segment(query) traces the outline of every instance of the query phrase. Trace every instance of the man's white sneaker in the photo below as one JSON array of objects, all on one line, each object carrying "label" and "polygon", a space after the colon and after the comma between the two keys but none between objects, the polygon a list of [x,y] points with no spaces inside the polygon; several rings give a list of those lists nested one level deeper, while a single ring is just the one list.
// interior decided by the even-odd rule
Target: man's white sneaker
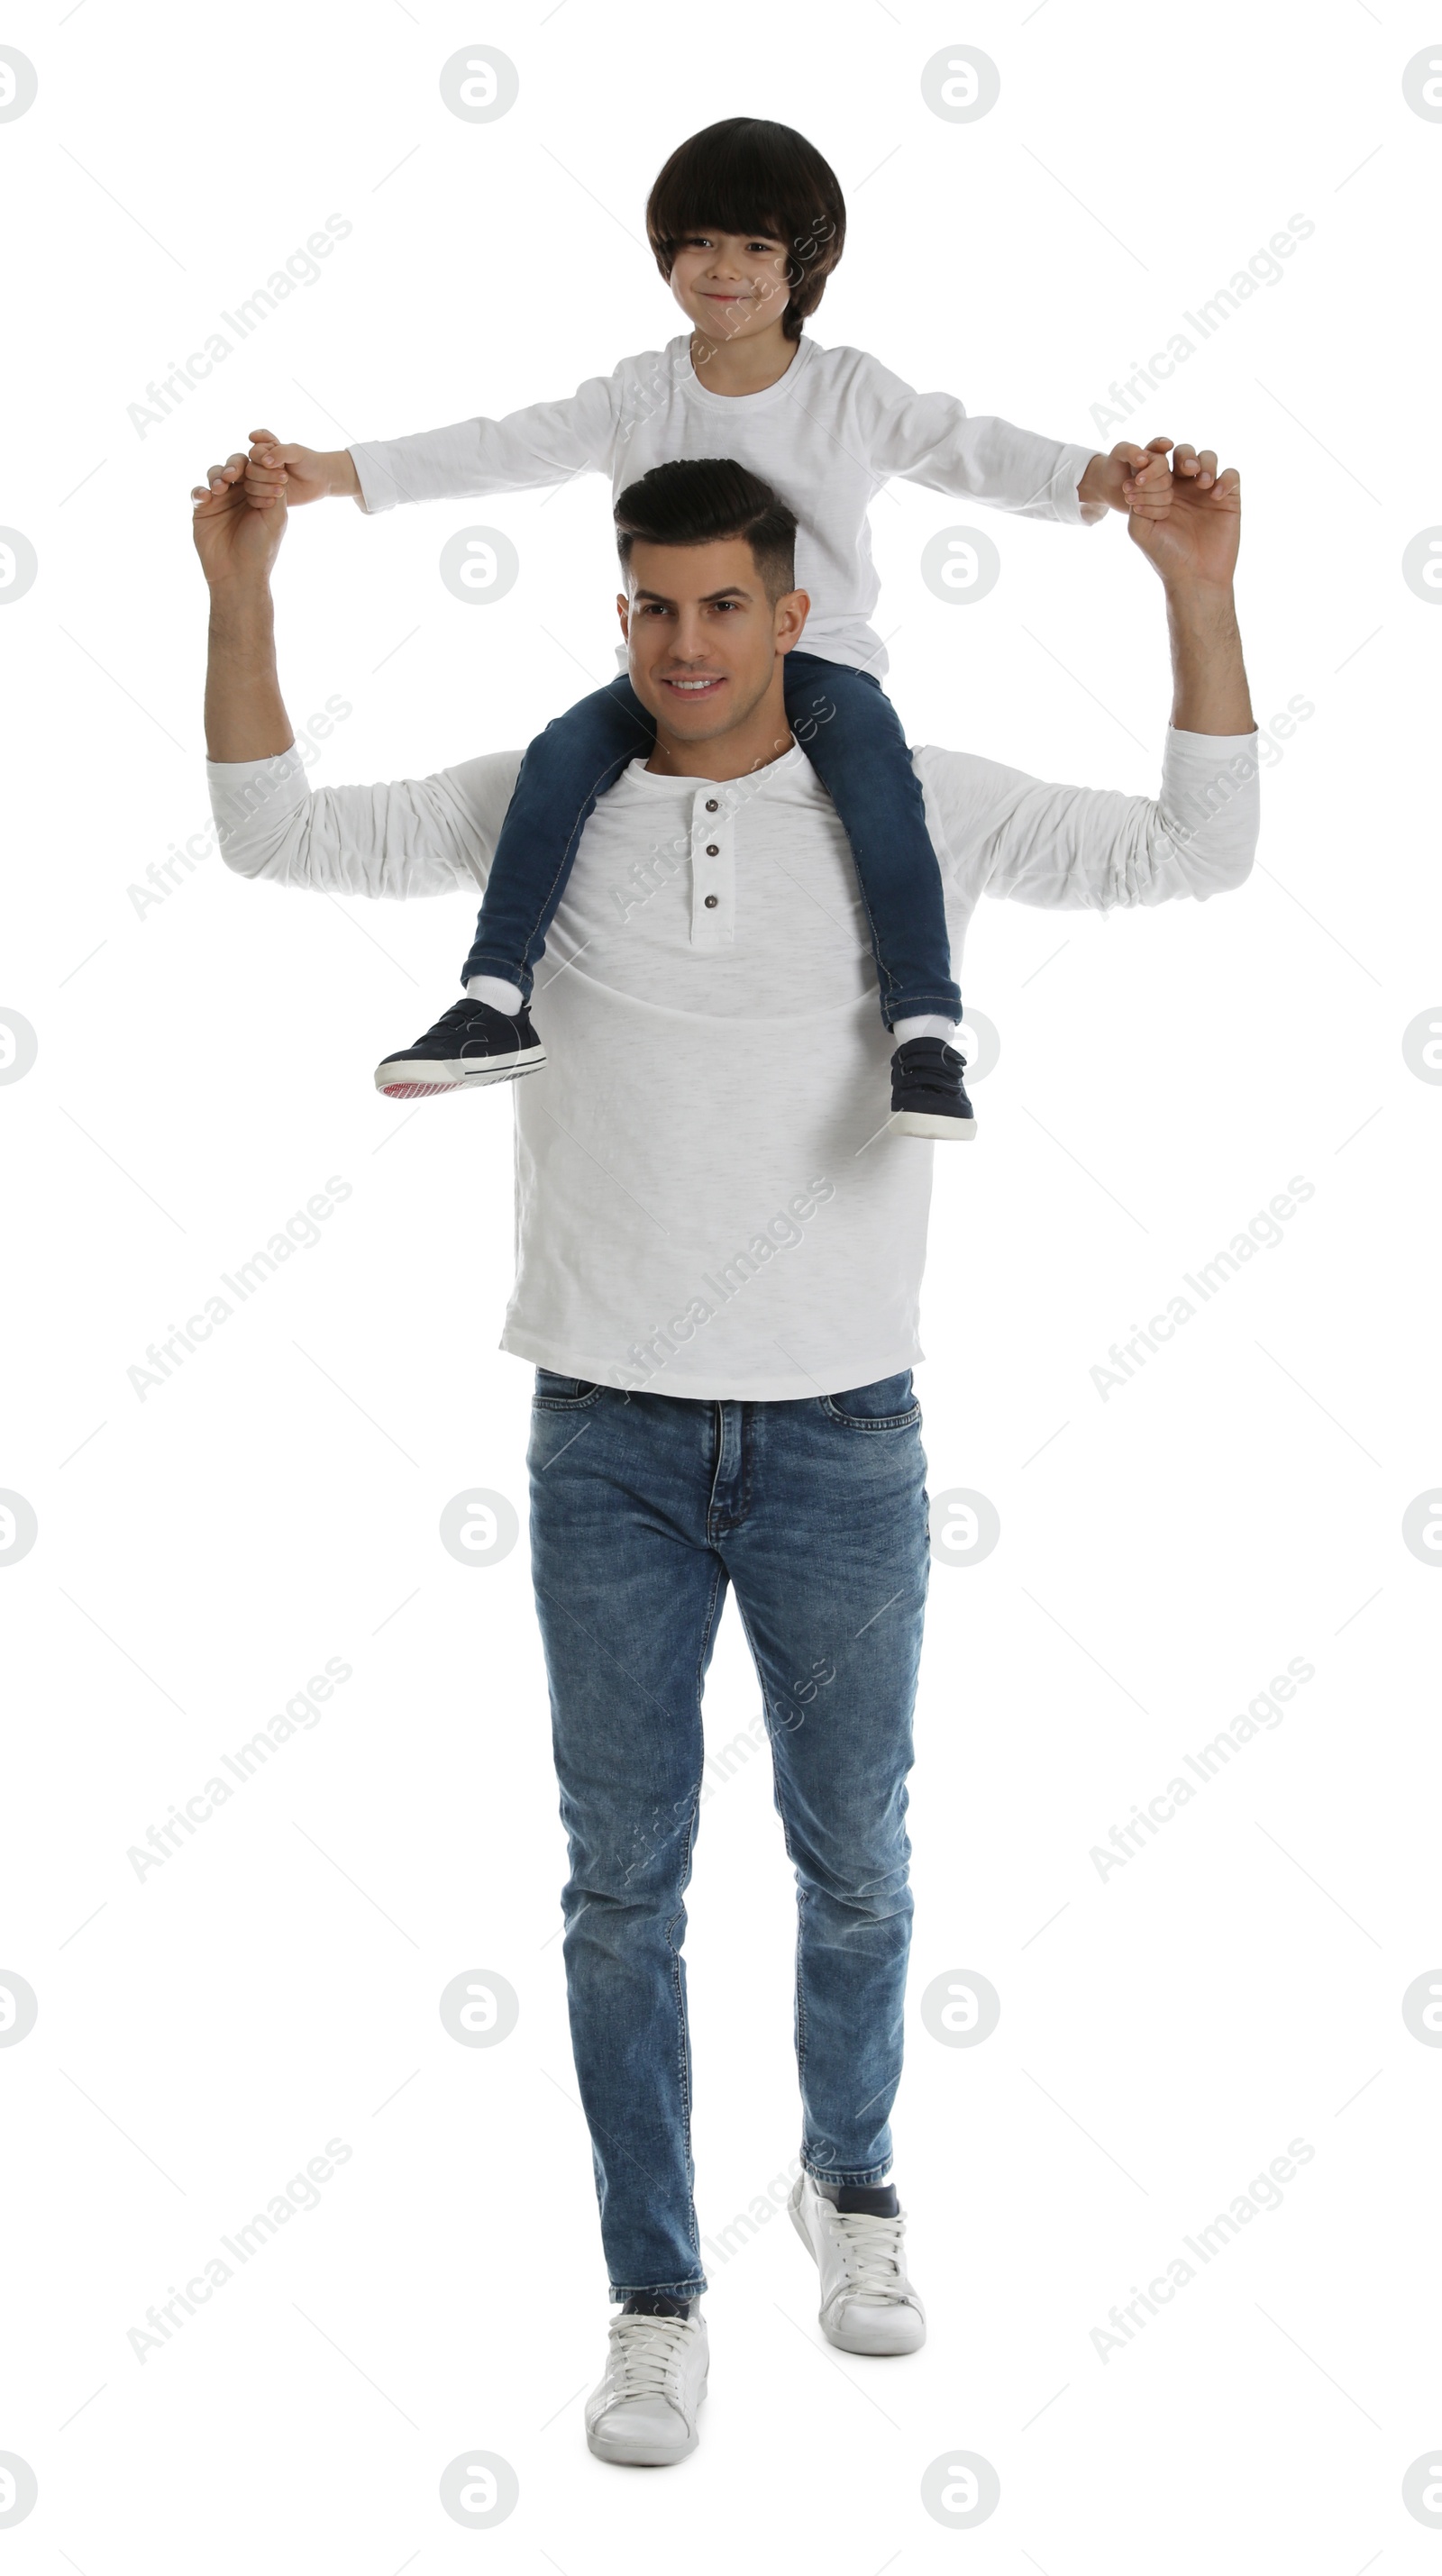
[{"label": "man's white sneaker", "polygon": [[620,2314],[611,2321],[606,2371],[587,2404],[585,2416],[588,2449],[597,2457],[620,2465],[665,2466],[688,2455],[697,2445],[696,2415],[707,2391],[709,2357],[707,2328],[695,2304],[683,2318]]},{"label": "man's white sneaker", "polygon": [[905,2215],[890,2217],[841,2213],[803,2170],[794,2185],[788,2204],[792,2221],[819,2266],[821,2291],[819,2322],[827,2340],[842,2350],[872,2356],[904,2354],[918,2349],[926,2339],[924,2305],[907,2278],[904,2257]]}]

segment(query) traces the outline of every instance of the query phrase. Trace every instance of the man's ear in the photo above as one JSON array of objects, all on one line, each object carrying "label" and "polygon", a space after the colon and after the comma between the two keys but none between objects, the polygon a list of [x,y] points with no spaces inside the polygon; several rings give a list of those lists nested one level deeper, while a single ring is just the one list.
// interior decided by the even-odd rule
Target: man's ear
[{"label": "man's ear", "polygon": [[616,595],[616,603],[623,639],[629,642],[629,602],[625,593]]},{"label": "man's ear", "polygon": [[784,654],[795,648],[799,642],[811,607],[810,595],[801,590],[793,590],[780,596],[776,602],[775,623],[775,638],[778,651]]}]

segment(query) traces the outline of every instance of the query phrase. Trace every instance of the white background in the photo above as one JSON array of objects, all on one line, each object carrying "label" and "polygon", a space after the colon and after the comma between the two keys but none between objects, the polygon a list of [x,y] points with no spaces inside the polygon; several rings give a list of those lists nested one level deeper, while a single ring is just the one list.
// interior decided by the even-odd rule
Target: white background
[{"label": "white background", "polygon": [[[1402,581],[1403,546],[1440,518],[1428,258],[1442,130],[1407,106],[1402,69],[1438,32],[1424,12],[1364,4],[1130,12],[855,0],[715,18],[652,5],[214,12],[83,5],[9,17],[40,94],[0,135],[10,384],[0,516],[37,549],[39,578],[0,615],[14,825],[3,1004],[38,1031],[35,1069],[5,1091],[11,1364],[0,1481],[34,1506],[39,1541],[2,1575],[11,1650],[1,1961],[39,1995],[35,2030],[0,2056],[8,2156],[1,2445],[35,2469],[40,2501],[0,2542],[15,2570],[522,2569],[661,2566],[1011,2571],[1432,2568],[1439,2543],[1402,2505],[1403,2472],[1442,2436],[1435,2203],[1442,2057],[1403,2027],[1401,1994],[1439,1960],[1432,1634],[1440,1578],[1402,1544],[1402,1512],[1438,1473],[1434,1176],[1442,1094],[1406,1067],[1401,1032],[1439,999],[1430,747],[1442,618]],[[203,588],[190,551],[188,486],[257,424],[325,446],[554,395],[679,325],[642,242],[645,189],[683,134],[737,111],[801,124],[843,179],[853,234],[814,329],[1039,430],[1110,445],[1091,408],[1298,213],[1316,230],[1125,427],[1214,443],[1245,484],[1241,613],[1258,715],[1314,707],[1268,765],[1259,867],[1239,896],[1111,922],[988,906],[967,953],[967,996],[1002,1032],[974,1153],[939,1162],[920,1381],[933,1486],[990,1496],[1003,1536],[984,1564],[936,1566],[919,1717],[911,2045],[894,2129],[929,2347],[889,2366],[834,2355],[815,2329],[814,2278],[784,2216],[711,2266],[712,2391],[696,2458],[663,2480],[593,2463],[579,2418],[604,2350],[605,2278],[566,2032],[556,1899],[564,1867],[524,1549],[474,1570],[442,1551],[440,1510],[471,1483],[523,1502],[529,1371],[495,1349],[510,1278],[510,1103],[496,1094],[397,1115],[369,1074],[448,999],[471,926],[464,901],[381,909],[248,888],[211,857],[141,913],[128,890],[202,823]],[[614,577],[604,484],[366,521],[347,505],[296,516],[276,582],[290,713],[350,702],[317,779],[413,774],[528,735],[611,667]],[[1089,534],[985,518],[1004,568],[987,600],[949,607],[920,582],[921,546],[968,511],[904,487],[874,510],[895,699],[913,733],[1060,777],[1150,791],[1169,703],[1159,587],[1116,520]],[[705,1805],[689,1933],[701,2222],[713,2240],[795,2154],[790,1888],[762,1755],[750,1753]],[[334,1656],[353,1668],[319,1720],[142,1883],[126,1852]],[[1103,1881],[1088,1853],[1296,1657],[1315,1678],[1153,1842]],[[1315,1194],[1167,1348],[1103,1401],[1089,1371],[1298,1174]],[[352,1195],[230,1322],[141,1401],[126,1372],[335,1174]],[[127,2335],[335,2137],[352,2157],[265,2250],[142,2362]],[[321,270],[143,436],[127,411],[334,212],[353,227]],[[1104,2361],[1091,2334],[1298,2137],[1313,2159],[1197,2279]],[[511,535],[523,570],[504,603],[464,606],[436,575],[445,537],[480,521]],[[942,2529],[921,2504],[925,2468],[958,2445],[995,2464],[1002,2502],[982,2528]],[[436,2011],[443,1985],[480,1967],[516,1988],[520,2023],[497,2048],[457,2047]],[[459,2529],[437,2482],[470,2443],[514,2465],[521,2502],[498,2528]],[[490,126],[448,112],[439,67],[477,40],[511,56],[520,99]],[[972,126],[930,112],[921,68],[957,40],[997,62],[1000,102]],[[999,1989],[1000,2027],[970,2050],[928,2036],[919,1997],[961,1968]],[[750,1727],[759,1698],[730,1620],[706,1702],[713,1748]]]}]

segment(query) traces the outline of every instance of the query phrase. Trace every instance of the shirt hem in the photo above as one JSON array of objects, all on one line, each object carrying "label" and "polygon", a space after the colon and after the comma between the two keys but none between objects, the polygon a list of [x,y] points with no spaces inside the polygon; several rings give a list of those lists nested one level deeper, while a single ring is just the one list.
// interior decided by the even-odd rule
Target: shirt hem
[{"label": "shirt hem", "polygon": [[637,1369],[625,1374],[612,1362],[603,1362],[537,1334],[507,1326],[498,1345],[505,1352],[562,1375],[632,1393],[655,1394],[701,1401],[797,1401],[869,1385],[919,1364],[925,1356],[914,1335],[906,1347],[893,1346],[879,1357],[870,1350],[845,1363],[827,1363],[825,1380],[795,1370],[779,1375],[745,1368],[701,1375],[681,1374],[669,1363],[644,1380]]}]

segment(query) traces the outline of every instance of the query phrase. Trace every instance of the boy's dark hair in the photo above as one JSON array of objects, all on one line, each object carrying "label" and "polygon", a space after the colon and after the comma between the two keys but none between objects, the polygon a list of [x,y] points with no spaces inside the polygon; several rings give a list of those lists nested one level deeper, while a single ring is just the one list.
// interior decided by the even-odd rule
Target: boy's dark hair
[{"label": "boy's dark hair", "polygon": [[683,143],[667,160],[652,187],[646,210],[647,233],[663,278],[670,281],[676,251],[690,234],[710,228],[741,234],[753,229],[786,244],[791,292],[781,325],[788,340],[799,340],[803,322],[820,303],[826,279],[843,254],[847,210],[838,180],[820,153],[796,130],[767,120],[735,116],[707,127]]},{"label": "boy's dark hair", "polygon": [[655,467],[621,493],[613,510],[622,567],[629,567],[634,541],[685,548],[732,537],[747,541],[771,602],[794,587],[795,514],[763,480],[735,461],[726,459],[673,460]]}]

